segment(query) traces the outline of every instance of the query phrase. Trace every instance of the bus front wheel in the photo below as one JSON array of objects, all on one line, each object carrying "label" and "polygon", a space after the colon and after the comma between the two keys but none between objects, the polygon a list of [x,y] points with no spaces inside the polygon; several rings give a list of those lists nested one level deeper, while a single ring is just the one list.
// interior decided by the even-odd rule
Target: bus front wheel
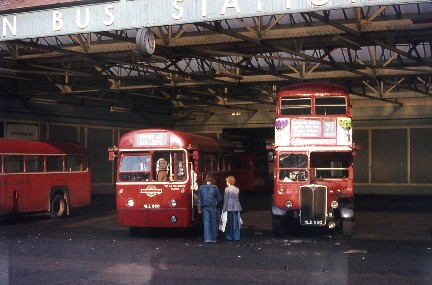
[{"label": "bus front wheel", "polygon": [[64,218],[66,216],[67,210],[67,204],[65,199],[64,199],[63,195],[58,194],[54,196],[51,202],[51,206],[50,213],[51,218],[56,219]]}]

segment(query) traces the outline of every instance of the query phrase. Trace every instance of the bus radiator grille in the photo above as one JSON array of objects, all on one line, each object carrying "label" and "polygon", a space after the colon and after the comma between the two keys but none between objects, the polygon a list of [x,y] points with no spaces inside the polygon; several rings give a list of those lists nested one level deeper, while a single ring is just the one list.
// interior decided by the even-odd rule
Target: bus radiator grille
[{"label": "bus radiator grille", "polygon": [[326,224],[327,208],[327,187],[323,186],[311,185],[305,186],[300,186],[300,224],[307,226],[323,226]]}]

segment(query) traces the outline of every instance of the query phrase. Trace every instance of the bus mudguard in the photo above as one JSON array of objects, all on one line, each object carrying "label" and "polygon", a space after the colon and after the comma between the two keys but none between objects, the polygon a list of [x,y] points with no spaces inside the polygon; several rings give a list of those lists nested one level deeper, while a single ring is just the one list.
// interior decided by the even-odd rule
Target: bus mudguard
[{"label": "bus mudguard", "polygon": [[354,199],[350,198],[340,199],[340,211],[341,219],[344,220],[354,220]]}]

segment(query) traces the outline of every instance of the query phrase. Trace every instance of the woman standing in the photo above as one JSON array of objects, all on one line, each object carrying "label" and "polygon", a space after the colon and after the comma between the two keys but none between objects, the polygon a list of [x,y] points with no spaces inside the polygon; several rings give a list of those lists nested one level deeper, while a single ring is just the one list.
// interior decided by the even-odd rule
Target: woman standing
[{"label": "woman standing", "polygon": [[227,212],[226,235],[226,240],[233,240],[237,241],[240,240],[240,212],[242,208],[239,201],[239,188],[235,186],[235,178],[232,176],[228,176],[226,179],[227,186],[225,189],[223,209],[221,210]]},{"label": "woman standing", "polygon": [[198,212],[203,214],[204,234],[204,242],[216,242],[217,238],[216,232],[217,230],[216,222],[217,210],[217,205],[222,199],[218,187],[213,184],[215,184],[215,180],[213,176],[209,174],[205,179],[205,184],[200,186],[198,190]]}]

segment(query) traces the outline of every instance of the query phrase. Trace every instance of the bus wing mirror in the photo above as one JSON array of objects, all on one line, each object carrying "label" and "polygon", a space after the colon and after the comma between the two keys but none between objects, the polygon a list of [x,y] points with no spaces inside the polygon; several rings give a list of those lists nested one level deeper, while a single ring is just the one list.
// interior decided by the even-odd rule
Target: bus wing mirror
[{"label": "bus wing mirror", "polygon": [[117,157],[118,157],[118,148],[115,146],[111,148],[108,148],[109,160],[112,161]]}]

